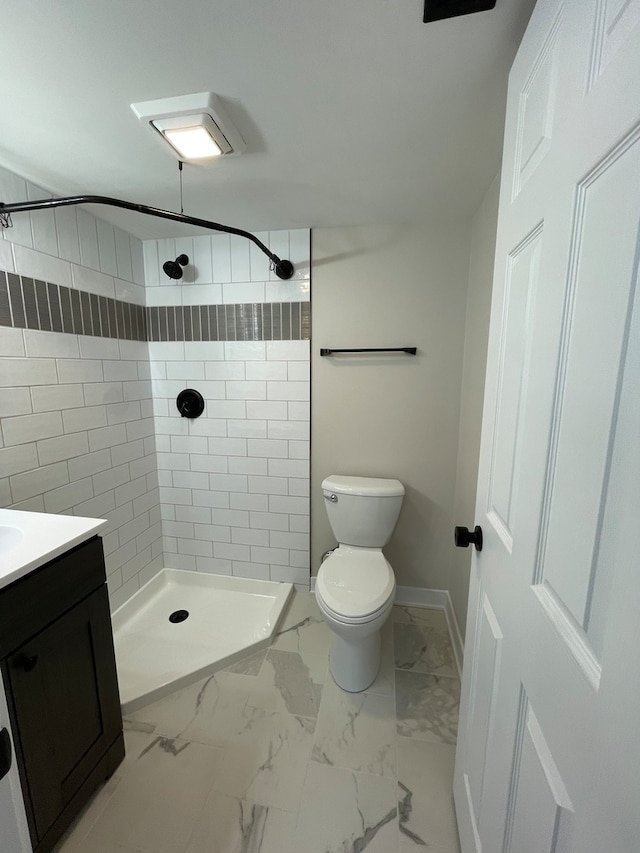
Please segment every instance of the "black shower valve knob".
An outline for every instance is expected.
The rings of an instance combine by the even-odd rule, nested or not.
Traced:
[[[176,406],[182,417],[192,418],[196,418],[200,416],[204,410],[205,406],[204,400],[200,392],[194,389],[185,389],[179,393],[176,399]]]

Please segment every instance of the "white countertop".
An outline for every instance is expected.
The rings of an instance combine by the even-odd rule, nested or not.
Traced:
[[[102,519],[98,519],[20,511],[8,509],[0,509],[0,589],[15,581],[54,558],[95,535],[108,521]]]

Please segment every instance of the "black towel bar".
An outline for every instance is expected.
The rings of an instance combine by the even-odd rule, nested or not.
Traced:
[[[320,356],[327,356],[340,353],[366,353],[389,352],[402,352],[411,355],[416,355],[417,347],[397,347],[393,348],[351,348],[345,349],[323,348],[320,349]]]

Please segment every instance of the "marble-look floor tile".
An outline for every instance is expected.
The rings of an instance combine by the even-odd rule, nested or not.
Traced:
[[[394,623],[394,638],[395,664],[396,668],[409,671],[443,675],[457,676],[452,646],[448,630],[423,624],[405,623]]]
[[[394,643],[393,636],[394,626],[392,621],[389,618],[381,630],[381,659],[379,672],[373,684],[367,688],[367,693],[377,693],[389,696],[392,696],[394,691]]]
[[[270,649],[259,675],[254,680],[248,701],[248,706],[274,710],[281,710],[298,716],[317,717],[322,693],[322,685],[313,681],[305,660],[301,654],[277,649]]]
[[[460,689],[460,683],[456,678],[396,670],[396,705],[397,733],[402,736],[452,744],[456,743]]]
[[[292,845],[296,822],[296,814],[244,801],[214,793],[209,796],[185,853],[293,853]]]
[[[329,630],[312,593],[296,593],[293,597],[272,645],[273,649],[299,653],[307,666],[314,683],[321,684],[326,680],[328,669],[328,660],[331,636]]]
[[[294,850],[306,853],[358,853],[365,850],[369,853],[391,853],[398,849],[397,806],[394,780],[385,778],[355,773],[349,770],[322,765],[312,761],[309,765],[298,820]]]
[[[397,745],[398,783],[398,805],[400,836],[400,851],[418,853],[418,849],[425,847],[434,853],[460,853],[452,790],[455,753],[455,747],[447,744],[419,741],[412,738],[399,737]]]
[[[412,607],[401,605],[394,605],[392,613],[392,621],[395,623],[407,623],[432,627],[447,631],[448,628],[444,611],[445,610],[421,607]]]
[[[121,779],[121,775],[117,772],[104,783],[95,793],[91,799],[84,807],[54,849],[54,853],[78,853],[83,850],[83,843],[87,835],[108,803]]]
[[[265,658],[267,651],[266,647],[223,668],[222,672],[229,672],[251,676],[257,676],[259,673]]]
[[[331,681],[325,685],[320,712],[317,722],[312,756],[315,761],[329,765],[377,775],[395,777],[395,733],[393,697],[364,692],[355,694],[343,691]]]
[[[221,764],[222,750],[203,744],[196,744],[181,740],[134,732],[128,734],[129,755],[119,784],[106,806],[85,838],[78,853],[93,853],[109,840],[144,853],[183,853]]]
[[[236,733],[229,741],[223,753],[219,771],[214,786],[215,791],[243,800],[288,811],[297,811],[306,769],[311,753],[315,723],[313,719],[260,709],[247,707],[239,719]]]
[[[124,722],[127,728],[158,734],[171,738],[179,737],[185,740],[219,746],[224,746],[237,727],[237,721],[246,704],[254,678],[227,672],[219,672],[196,683],[173,693],[146,707],[127,715]]]

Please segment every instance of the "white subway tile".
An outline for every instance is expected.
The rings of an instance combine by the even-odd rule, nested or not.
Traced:
[[[307,478],[309,474],[309,466],[308,461],[297,459],[270,459],[268,465],[268,470],[269,476],[282,477]]]
[[[213,271],[213,282],[220,283],[232,281],[231,270],[231,263],[230,240],[229,235],[223,234],[211,236],[212,259]]]
[[[39,461],[41,465],[48,464],[68,459],[88,453],[88,439],[86,433],[78,433],[71,435],[65,435],[60,437],[45,439],[37,443]]]
[[[153,379],[152,382],[152,393],[156,396],[175,400],[175,398],[185,387],[185,383],[183,380]]]
[[[289,530],[289,517],[288,513],[263,512],[250,512],[250,527],[255,528],[271,530],[280,530],[285,531]]]
[[[124,464],[95,474],[92,479],[94,494],[97,495],[107,491],[114,490],[118,486],[122,485],[130,481],[130,473],[128,465]]]
[[[289,478],[288,482],[289,494],[292,496],[309,497],[309,480],[308,476],[303,478]]]
[[[37,412],[56,411],[71,408],[83,407],[85,403],[83,392],[83,385],[65,385],[33,386],[31,389],[31,394],[33,405],[33,410]]]
[[[268,496],[245,493],[230,493],[230,509],[241,509],[262,512],[268,511]]]
[[[18,328],[12,328],[4,326],[0,326],[0,356],[5,356],[12,357],[25,355],[23,330]]]
[[[2,433],[5,445],[9,446],[23,444],[55,436],[61,435],[63,431],[62,426],[62,418],[60,412],[49,412],[6,418],[2,419]]]
[[[70,479],[73,481],[87,477],[110,468],[112,464],[109,448],[84,455],[69,460],[68,467]],[[75,438],[75,436],[71,436],[68,438]]]
[[[310,533],[310,520],[308,516],[300,515],[292,515],[290,518],[290,530],[294,532]]]
[[[204,472],[180,471],[174,471],[173,476],[174,486],[187,489],[205,489],[209,488],[209,475]]]
[[[166,560],[165,559],[166,568],[179,569],[189,571],[196,571],[196,556],[185,555],[174,553],[167,553]]]
[[[80,504],[75,505],[74,509],[76,515],[80,516],[98,518],[109,518],[115,509],[115,504],[114,493],[111,491],[98,496]]]
[[[257,439],[247,439],[247,450],[249,456],[272,457],[286,458],[288,455],[288,446],[287,441],[283,440]]]
[[[190,460],[190,467],[192,471],[218,473],[227,473],[229,468],[227,455],[216,456],[205,452],[205,454],[192,453],[189,458]],[[230,457],[230,459],[235,461],[244,457]],[[238,474],[243,472],[234,472]]]
[[[208,450],[207,438],[198,436],[188,435],[184,436],[171,436],[171,453],[185,453],[206,454]]]
[[[235,474],[266,475],[268,470],[267,463],[267,459],[252,457],[229,457],[228,462],[228,467],[229,473]]]
[[[208,506],[219,509],[227,509],[229,505],[229,496],[228,492],[216,492],[204,491],[201,489],[193,489],[192,493],[194,506]]]
[[[190,488],[178,488],[161,486],[159,491],[160,497],[160,501],[163,503],[168,503],[186,505],[192,505],[192,496]]]
[[[189,305],[213,305],[222,303],[222,284],[187,284],[181,286],[179,291],[181,296],[181,304],[186,306]]]
[[[246,405],[246,417],[252,419],[280,420],[282,421],[287,420],[288,416],[287,403],[283,401],[248,401]]]
[[[237,561],[232,561],[232,569],[234,576],[264,580],[270,580],[269,565],[251,562]]]
[[[248,488],[250,493],[273,495],[288,495],[288,484],[286,478],[281,478],[265,476],[249,476]]]
[[[251,561],[288,566],[289,564],[289,551],[286,549],[282,549],[267,547],[251,546]]]
[[[247,440],[240,438],[209,438],[208,443],[208,452],[215,455],[243,456],[247,456]]]
[[[99,382],[103,381],[103,362],[98,360],[84,359],[58,359],[57,364],[58,376],[61,384],[66,383],[82,383]],[[45,384],[45,382],[41,382],[36,384]]]
[[[231,528],[231,539],[234,544],[251,545],[265,547],[269,545],[269,531],[249,528]]]
[[[289,252],[290,250],[289,260],[294,264],[294,273],[293,278],[297,280],[304,280],[309,281],[311,276],[310,269],[310,258],[311,254],[310,239],[310,233],[309,229],[296,229],[289,232],[290,244]]]
[[[264,282],[244,282],[242,283],[226,283],[222,285],[222,304],[261,303],[265,303],[265,287]]]
[[[138,536],[148,529],[149,525],[149,520],[148,513],[143,513],[143,514],[124,524],[118,527],[118,531],[120,542],[122,545]]]
[[[154,420],[151,416],[138,421],[131,421],[126,424],[126,433],[128,442],[153,435],[154,431]]]
[[[139,459],[144,456],[144,448],[142,440],[138,440],[119,445],[111,449],[111,454],[112,464],[115,466],[127,463]]]
[[[0,358],[0,387],[5,387],[39,385],[53,385],[57,384],[56,362],[51,359]]]
[[[292,459],[308,460],[310,457],[310,441],[294,440],[296,441],[289,441],[289,458]]]
[[[58,246],[55,219],[49,210],[31,211],[29,215],[33,240],[33,248],[37,251],[58,257]],[[49,193],[45,193],[41,188],[27,182],[27,193],[29,200],[39,200],[51,197]]]
[[[299,382],[289,381],[285,382],[269,381],[267,384],[267,400],[290,401],[308,401],[310,398],[310,382]]]
[[[146,286],[144,295],[146,307],[167,306],[178,306],[182,304],[182,296],[180,290],[176,289],[175,290],[165,287],[158,287]]]
[[[90,478],[74,482],[45,492],[44,497],[45,511],[53,513],[61,512],[89,499],[93,496],[93,492]]]
[[[214,361],[208,361],[205,365],[205,375],[207,380],[241,380],[245,379],[245,363],[241,361],[236,361],[228,362],[216,360]],[[217,345],[224,348],[224,344],[221,343]]]
[[[59,257],[76,264],[80,264],[80,252],[76,211],[74,207],[61,207],[54,210],[54,214],[58,239]]]
[[[99,383],[89,383],[82,386],[84,393],[84,398],[86,406],[95,406],[110,403],[121,402],[123,399],[123,392],[122,383],[116,382],[101,382]],[[67,386],[70,387],[79,387],[77,386]]]
[[[290,439],[306,440],[309,436],[309,424],[304,421],[288,421],[270,420],[268,423],[268,437],[271,439]]]
[[[310,421],[310,402],[303,402],[293,401],[287,403],[288,417],[289,420]]]
[[[62,412],[62,417],[65,433],[73,433],[85,430],[93,430],[107,425],[107,416],[104,406],[94,406],[85,408],[69,409]]]
[[[195,283],[211,283],[213,279],[211,239],[211,235],[193,237],[193,256],[192,260],[195,273]]]
[[[176,505],[175,509],[176,521],[192,522],[207,525],[211,525],[211,510],[209,507]],[[198,536],[197,527],[194,534]]]
[[[287,380],[287,362],[265,361],[263,362],[248,362],[246,366],[246,380]]]
[[[129,463],[132,479],[144,476],[147,478],[147,488],[150,489],[158,487],[158,479],[157,464],[154,456],[146,456],[141,458],[133,460]]]
[[[140,359],[137,363],[138,373],[138,380],[144,380],[149,381],[152,379],[151,370],[151,364],[147,361],[140,361]]]
[[[285,303],[298,302],[308,302],[310,299],[310,286],[308,281],[292,279],[290,280],[279,280],[267,282],[265,288],[267,302],[281,302]]]
[[[33,409],[29,388],[12,388],[10,389],[0,389],[0,417],[6,417],[30,413]]]
[[[222,342],[210,341],[185,341],[184,345],[185,359],[195,361],[216,361],[224,358],[224,345]],[[206,378],[225,378],[227,377],[208,376],[207,374]]]
[[[205,378],[204,373],[204,363],[201,361],[168,361],[166,364],[167,380],[186,380],[191,381]]]
[[[100,265],[100,270],[105,273],[116,277],[118,273],[117,266],[114,229],[112,225],[100,219],[96,219]]]
[[[131,282],[133,279],[133,275],[131,249],[129,234],[115,227],[115,247],[116,255],[117,275],[119,279]]]
[[[309,510],[309,499],[301,497],[288,497],[276,495],[270,495],[269,502],[270,511],[275,513],[304,514],[308,514]]]
[[[163,535],[174,537],[189,538],[194,539],[194,526],[192,523],[171,521],[167,521],[163,526]]]
[[[133,501],[134,516],[137,516],[145,512],[150,511],[149,514],[150,524],[153,524],[153,510],[158,511],[159,503],[159,488],[156,488],[147,492]]]
[[[9,272],[14,272],[14,264],[11,244],[8,240],[0,239],[0,268]]]
[[[124,503],[131,501],[145,493],[149,489],[145,477],[140,477],[115,489],[115,495],[116,505],[119,506]]]
[[[166,342],[159,342],[151,341],[147,344],[150,361],[179,361],[185,359],[185,343],[180,341]]]
[[[188,554],[203,557],[211,557],[213,552],[213,546],[211,542],[199,540],[178,538],[177,542],[178,546],[178,552],[181,554]]]
[[[267,422],[258,420],[232,420],[227,421],[227,432],[229,437],[240,437],[263,438],[267,438]]]
[[[203,391],[207,404],[206,411],[208,418],[224,419],[231,418],[245,418],[246,414],[246,405],[244,401],[229,401],[222,399],[213,398]],[[198,387],[204,387],[202,384]]]
[[[102,362],[105,381],[132,381],[137,379],[137,363],[134,361],[112,360],[105,360]]]
[[[290,246],[289,231],[285,230],[279,231],[269,231],[269,244],[270,250],[280,258],[289,260],[290,252]],[[274,272],[270,272],[270,279],[275,280],[279,280]]]
[[[106,407],[107,420],[110,425],[114,424],[123,423],[141,419],[140,405],[139,401],[128,401],[128,402],[108,404]]]
[[[216,542],[213,547],[214,556],[218,558],[234,560],[249,561],[251,558],[250,546],[245,545]]]
[[[26,357],[67,358],[77,358],[79,354],[78,339],[76,335],[58,333],[54,334],[43,331],[26,329],[23,331],[25,346]]]
[[[234,361],[238,360],[243,361],[259,360],[261,361],[265,359],[265,342],[261,341],[228,341],[224,343],[225,356],[225,360]]]
[[[11,508],[13,509],[31,512],[45,512],[44,499],[42,495],[38,495],[23,501],[15,501],[11,504]]]
[[[34,470],[10,476],[10,484],[14,503],[45,493],[50,490],[69,482],[67,465],[64,461],[50,465],[41,466]]]
[[[96,222],[95,217],[78,207],[76,213],[79,241],[81,264],[94,270],[98,270],[100,266]]]
[[[249,512],[246,511],[222,509],[214,507],[212,510],[212,520],[213,524],[227,525],[237,527],[249,527]]]
[[[120,354],[120,359],[128,361],[138,361],[142,359],[147,360],[149,356],[148,353],[148,346],[147,342],[141,341],[125,340],[121,339],[118,341]]]
[[[270,260],[266,254],[256,245],[252,242],[249,243],[250,261],[250,277],[252,282],[264,282],[269,279],[270,265]],[[269,232],[254,232],[256,237],[269,248]]]
[[[119,359],[120,354],[117,340],[113,339],[89,336],[78,336],[79,350],[79,354],[82,358],[97,359]]]
[[[277,531],[271,531],[269,535],[269,543],[271,547],[286,549],[293,549],[303,551],[309,551],[309,535],[306,533]]]
[[[210,559],[208,558],[196,557],[196,566],[197,570],[202,572],[229,576],[232,575],[232,565],[231,561],[218,559],[214,558]]]
[[[4,203],[24,201],[27,197],[27,186],[24,179],[3,168],[0,172],[0,198]],[[11,231],[11,242],[32,246],[32,238],[29,214],[18,214],[13,217],[13,227]],[[47,193],[43,193],[41,197],[46,197]]]
[[[290,550],[290,565],[293,567],[298,567],[304,569],[308,576],[310,565],[310,553],[307,551]]]
[[[113,278],[87,266],[81,266],[75,265],[71,267],[73,288],[106,297],[115,298],[115,288]]]
[[[158,259],[158,250],[157,241],[153,240],[146,240],[142,242],[144,268],[145,282],[146,286],[159,286],[160,267]]]
[[[144,288],[145,282],[145,276],[143,252],[143,245],[141,240],[129,234],[132,262],[132,269],[133,281]]]
[[[190,470],[190,458],[188,453],[175,453],[157,452],[157,465],[159,470],[168,470],[172,471],[185,470]]]
[[[266,389],[267,383],[262,381],[226,381],[226,393],[227,399],[254,400],[266,400]]]
[[[248,492],[247,477],[243,475],[234,475],[226,474],[212,473],[208,475],[209,477],[209,489],[216,491],[243,492]]]
[[[290,381],[299,381],[310,382],[310,362],[301,360],[299,361],[291,361],[287,362],[287,367],[288,367],[286,379]]]
[[[15,271],[19,274],[24,276],[52,282],[69,287],[72,286],[70,263],[52,256],[37,252],[32,249],[14,243],[13,249],[15,264]]]
[[[230,542],[230,527],[227,525],[200,524],[196,523],[194,526],[194,534],[196,538],[204,541],[221,542]]]
[[[269,360],[282,361],[310,360],[310,341],[266,341],[266,357]]]
[[[37,454],[36,443],[12,446],[8,448],[0,449],[0,470],[4,478],[14,474],[17,474],[37,468],[39,464]]]
[[[89,439],[89,446],[91,451],[95,451],[121,444],[127,440],[127,436],[126,431],[123,425],[111,426],[91,430],[88,435]]]

